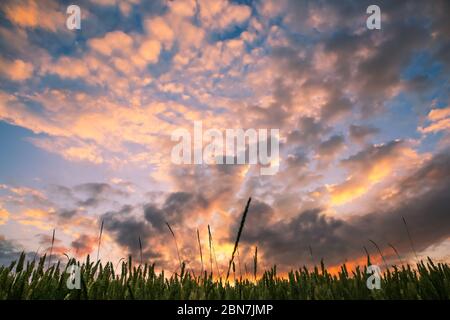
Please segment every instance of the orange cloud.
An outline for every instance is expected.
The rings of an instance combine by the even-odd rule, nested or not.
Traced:
[[[49,213],[46,211],[39,209],[28,209],[24,212],[24,216],[28,218],[44,218],[49,216]]]
[[[6,60],[0,57],[0,73],[5,77],[11,80],[20,82],[30,78],[32,76],[34,68],[32,64],[19,59],[11,61]]]
[[[169,50],[172,46],[175,36],[174,32],[170,26],[165,20],[164,18],[160,17],[157,17],[146,20],[144,23],[147,33],[165,45],[164,46]]]
[[[186,0],[184,1],[172,1],[168,3],[168,5],[170,9],[170,11],[177,15],[184,17],[191,17],[195,14],[196,6],[196,1],[194,0]]]
[[[34,220],[18,219],[17,222],[21,224],[26,225],[32,226],[42,230],[46,230],[47,231],[52,229],[52,226],[47,223],[43,221],[38,220]]]
[[[369,184],[365,181],[359,181],[353,177],[349,177],[346,181],[342,183],[337,185],[327,186],[327,188],[331,195],[331,201],[332,205],[341,205],[361,196],[367,192],[369,188]]]
[[[65,57],[61,57],[56,61],[48,64],[44,64],[41,68],[41,72],[46,73],[50,73],[55,74],[64,79],[66,78],[70,79],[83,78],[88,76],[90,72],[89,71],[88,66],[85,61],[75,58]]]
[[[133,40],[131,36],[121,31],[114,31],[106,34],[104,37],[91,39],[88,41],[88,45],[93,49],[98,52],[106,56],[110,56],[114,52],[119,52],[125,54],[130,53],[131,48],[133,44]]]
[[[86,256],[86,255],[91,253],[98,242],[98,240],[96,237],[87,235],[83,234],[79,236],[75,240],[71,242],[72,249],[75,250],[75,255],[79,257]]]
[[[139,3],[140,0],[92,0],[90,1],[98,5],[105,6],[118,6],[120,10],[123,15],[128,16],[131,11],[133,5]]]
[[[370,191],[373,186],[384,181],[387,178],[395,178],[394,172],[405,170],[415,166],[420,159],[415,151],[400,141],[394,141],[388,144],[372,146],[342,162],[342,165],[352,173],[343,183],[327,186],[331,196],[331,204],[337,206],[347,203],[362,196]]]
[[[0,225],[2,225],[6,223],[9,219],[9,214],[10,216],[9,212],[4,209],[0,207]]]
[[[161,49],[161,45],[158,41],[154,40],[148,40],[144,42],[143,42],[139,49],[139,53],[142,58],[146,61],[152,63],[154,63],[158,61],[159,56]]]
[[[49,222],[49,218],[51,214],[51,211],[46,211],[41,209],[29,208],[30,209],[25,209],[22,213],[12,219],[23,225],[27,225],[35,227],[42,230],[51,230],[52,226]]]
[[[446,107],[448,108],[438,109],[434,109],[429,112],[428,117],[430,120],[434,121],[439,120],[450,117],[450,107]]]
[[[216,0],[205,0],[200,2],[200,17],[204,26],[214,29],[224,29],[234,24],[241,24],[250,18],[251,14],[251,10],[249,6],[243,5],[235,4],[228,1]]]
[[[38,1],[30,0],[26,1],[15,1],[8,4],[3,9],[7,19],[17,26],[27,28],[42,28],[50,31],[55,32],[59,29],[65,29],[65,11],[62,11],[57,3],[51,0]]]
[[[434,109],[430,111],[427,118],[431,121],[431,122],[432,123],[425,127],[419,127],[419,131],[423,133],[433,133],[441,131],[445,131],[450,129],[450,107],[446,107],[448,108],[438,109]]]

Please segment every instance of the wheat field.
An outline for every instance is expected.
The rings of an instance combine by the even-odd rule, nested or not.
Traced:
[[[136,299],[140,300],[175,299],[200,300],[223,299],[237,299],[242,300],[255,299],[338,300],[365,299],[450,299],[450,266],[445,263],[435,263],[430,259],[418,263],[414,266],[409,265],[393,266],[382,274],[380,289],[369,290],[366,285],[367,277],[366,266],[349,271],[344,263],[336,274],[331,274],[323,264],[309,271],[306,267],[291,271],[284,277],[277,275],[276,266],[264,272],[261,276],[250,279],[239,278],[232,269],[232,281],[221,278],[215,278],[212,273],[204,271],[200,276],[187,271],[183,262],[180,272],[167,276],[163,271],[156,273],[154,264],[135,264],[130,257],[116,271],[111,261],[103,265],[100,261],[92,262],[89,256],[82,262],[70,259],[64,267],[58,262],[46,268],[46,256],[41,257],[38,261],[27,261],[24,252],[18,260],[7,266],[0,266],[0,299],[27,300],[77,300],[81,299],[98,300],[111,300]],[[75,264],[80,267],[81,283],[80,289],[69,289],[67,284],[70,274],[66,272],[68,267]]]

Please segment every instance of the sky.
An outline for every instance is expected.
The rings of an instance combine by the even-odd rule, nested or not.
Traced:
[[[211,230],[218,270],[225,271],[233,247],[246,199],[253,197],[239,245],[239,268],[251,268],[253,251],[257,245],[260,269],[277,264],[280,271],[318,263],[322,258],[328,266],[365,263],[365,249],[381,264],[374,240],[389,263],[410,262],[429,256],[438,261],[450,261],[450,54],[449,1],[327,1],[125,0],[77,0],[81,13],[81,30],[68,30],[66,9],[73,2],[48,0],[4,1],[0,2],[0,264],[8,264],[23,251],[36,255],[49,254],[54,229],[53,257],[63,260],[65,254],[82,259],[89,255],[114,263],[129,255],[139,261],[141,240],[143,260],[169,272],[178,269],[178,256],[167,222],[174,231],[182,259],[194,270],[201,270],[197,237],[198,230],[206,267],[210,268],[208,226]],[[279,129],[279,169],[274,175],[262,175],[259,164],[176,164],[170,154],[176,144],[170,137],[176,129],[192,131],[195,121],[201,121],[204,129]],[[366,27],[368,5],[377,4],[381,12],[381,30]],[[100,250],[97,242],[102,221],[104,226]],[[404,220],[411,235],[409,240]]]

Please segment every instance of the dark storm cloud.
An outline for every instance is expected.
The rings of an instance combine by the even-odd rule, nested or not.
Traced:
[[[258,238],[260,234],[259,230],[265,229],[267,225],[269,225],[272,218],[274,214],[273,208],[264,202],[260,201],[257,199],[253,199],[247,216],[246,223],[244,231],[245,235],[245,239],[250,240],[251,239]],[[234,241],[240,224],[240,219],[236,219],[233,226],[231,228],[230,241]]]
[[[400,184],[400,189],[404,190],[413,191],[415,193],[432,188],[437,185],[450,181],[450,152],[448,149],[447,151],[437,155],[429,162],[424,166],[418,170],[411,176],[403,180]],[[425,182],[429,182],[431,184],[426,184]]]
[[[81,234],[78,238],[71,242],[71,246],[74,251],[76,255],[81,256],[87,255],[93,251],[94,247],[98,243],[96,238],[92,236],[85,234]]]
[[[321,156],[327,157],[332,156],[333,156],[343,148],[345,142],[345,138],[341,135],[334,135],[329,138],[329,139],[324,141],[318,146],[317,153]]]
[[[104,228],[111,233],[118,244],[127,248],[131,254],[136,255],[140,253],[139,238],[140,238],[143,245],[143,258],[147,259],[159,257],[159,255],[146,246],[154,235],[156,237],[150,224],[149,224],[144,220],[132,215],[133,207],[129,205],[125,205],[120,210],[107,212],[101,216],[101,220],[104,222]]]
[[[165,226],[166,221],[165,218],[165,214],[163,210],[159,209],[156,205],[152,204],[149,204],[144,206],[144,215],[146,220],[151,223],[151,224],[154,228],[158,230],[162,230]]]
[[[154,228],[160,231],[165,227],[165,222],[173,223],[172,222],[180,223],[185,219],[187,214],[192,212],[197,209],[207,208],[209,204],[207,200],[201,195],[196,195],[185,192],[175,192],[170,194],[169,194],[161,208],[159,208],[153,204],[148,204],[144,206],[144,215],[146,220],[151,223]]]
[[[103,201],[107,199],[111,199],[112,196],[127,197],[128,193],[124,191],[114,187],[106,183],[85,183],[87,184],[76,185],[73,189],[78,195],[78,197],[83,197],[77,201],[78,206],[91,207],[95,207],[99,205]]]
[[[331,120],[336,119],[346,114],[351,112],[353,104],[348,98],[337,92],[332,95],[327,103],[322,107],[321,114],[321,118],[325,120]]]
[[[77,215],[78,214],[78,210],[74,209],[70,210],[71,209],[63,209],[58,212],[59,217],[61,217],[63,219],[69,219]]]
[[[381,249],[388,249],[388,243],[393,243],[403,256],[412,254],[402,217],[406,219],[413,239],[416,250],[422,250],[432,245],[444,240],[450,236],[450,162],[450,152],[447,152],[436,156],[413,174],[398,184],[401,193],[393,200],[393,205],[389,206],[387,202],[382,203],[377,210],[347,220],[323,215],[320,209],[313,209],[304,211],[290,220],[280,220],[274,223],[270,223],[270,219],[276,219],[275,212],[269,205],[256,202],[250,209],[248,215],[248,222],[245,226],[242,236],[242,243],[257,243],[264,251],[265,258],[278,263],[289,265],[307,264],[311,260],[307,247],[312,246],[316,260],[324,258],[326,262],[333,264],[341,263],[346,259],[353,259],[364,255],[363,246],[369,246],[369,239],[376,241]],[[230,234],[235,234],[235,227],[233,227]],[[422,188],[418,186],[418,182],[426,187]]]
[[[8,240],[2,235],[0,235],[0,265],[9,265],[12,261],[17,260],[20,255],[21,251],[17,245],[13,242],[9,240]]]
[[[405,145],[405,142],[401,140],[395,140],[384,144],[376,145],[371,145],[362,150],[346,159],[341,160],[341,164],[345,167],[349,169],[354,171],[366,168],[370,168],[370,165],[378,162],[378,161],[397,154]]]
[[[200,204],[204,204],[199,209],[205,208],[206,202],[222,203],[229,206],[230,200],[234,198],[241,184],[241,178],[240,173],[243,165],[236,165],[218,164],[209,166],[195,166],[189,165],[174,167],[171,168],[171,175],[174,180],[176,190],[182,190],[190,193],[200,200]],[[195,216],[198,212],[195,211],[190,213]]]
[[[298,128],[290,132],[288,136],[288,143],[292,143],[313,144],[319,141],[321,136],[329,131],[329,128],[319,121],[311,117],[301,117],[298,121]]]
[[[352,141],[359,143],[363,143],[366,138],[372,135],[374,135],[380,132],[381,131],[377,128],[370,126],[354,125],[350,125],[349,130],[349,134]]]

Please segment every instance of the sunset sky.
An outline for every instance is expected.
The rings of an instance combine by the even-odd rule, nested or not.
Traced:
[[[200,234],[205,262],[209,267],[208,223],[211,227],[219,267],[224,270],[231,255],[242,212],[248,197],[253,197],[239,248],[241,267],[252,265],[252,253],[257,245],[261,268],[277,264],[281,270],[318,263],[322,257],[328,266],[364,262],[364,247],[379,261],[373,239],[391,264],[400,262],[391,245],[397,249],[403,261],[415,261],[414,247],[420,259],[427,256],[450,262],[450,1],[398,1],[198,0],[148,1],[136,0],[28,1],[0,1],[0,264],[7,264],[23,250],[34,255],[48,253],[54,228],[56,236],[53,252],[54,258],[96,256],[100,224],[104,221],[100,259],[116,262],[130,254],[139,260],[139,237],[142,242],[144,259],[172,272],[177,268],[178,260],[175,245],[165,222],[170,223],[179,244],[181,257],[194,270],[200,269],[196,229]],[[182,127],[192,131],[194,121],[202,121],[204,128],[280,129],[280,169],[275,175],[261,175],[258,165],[179,165],[171,162],[171,133]],[[66,29],[66,7],[76,3],[81,9],[81,30]],[[373,3],[381,8],[381,30],[368,30],[366,8]],[[409,240],[402,217],[407,221],[413,244]]]

